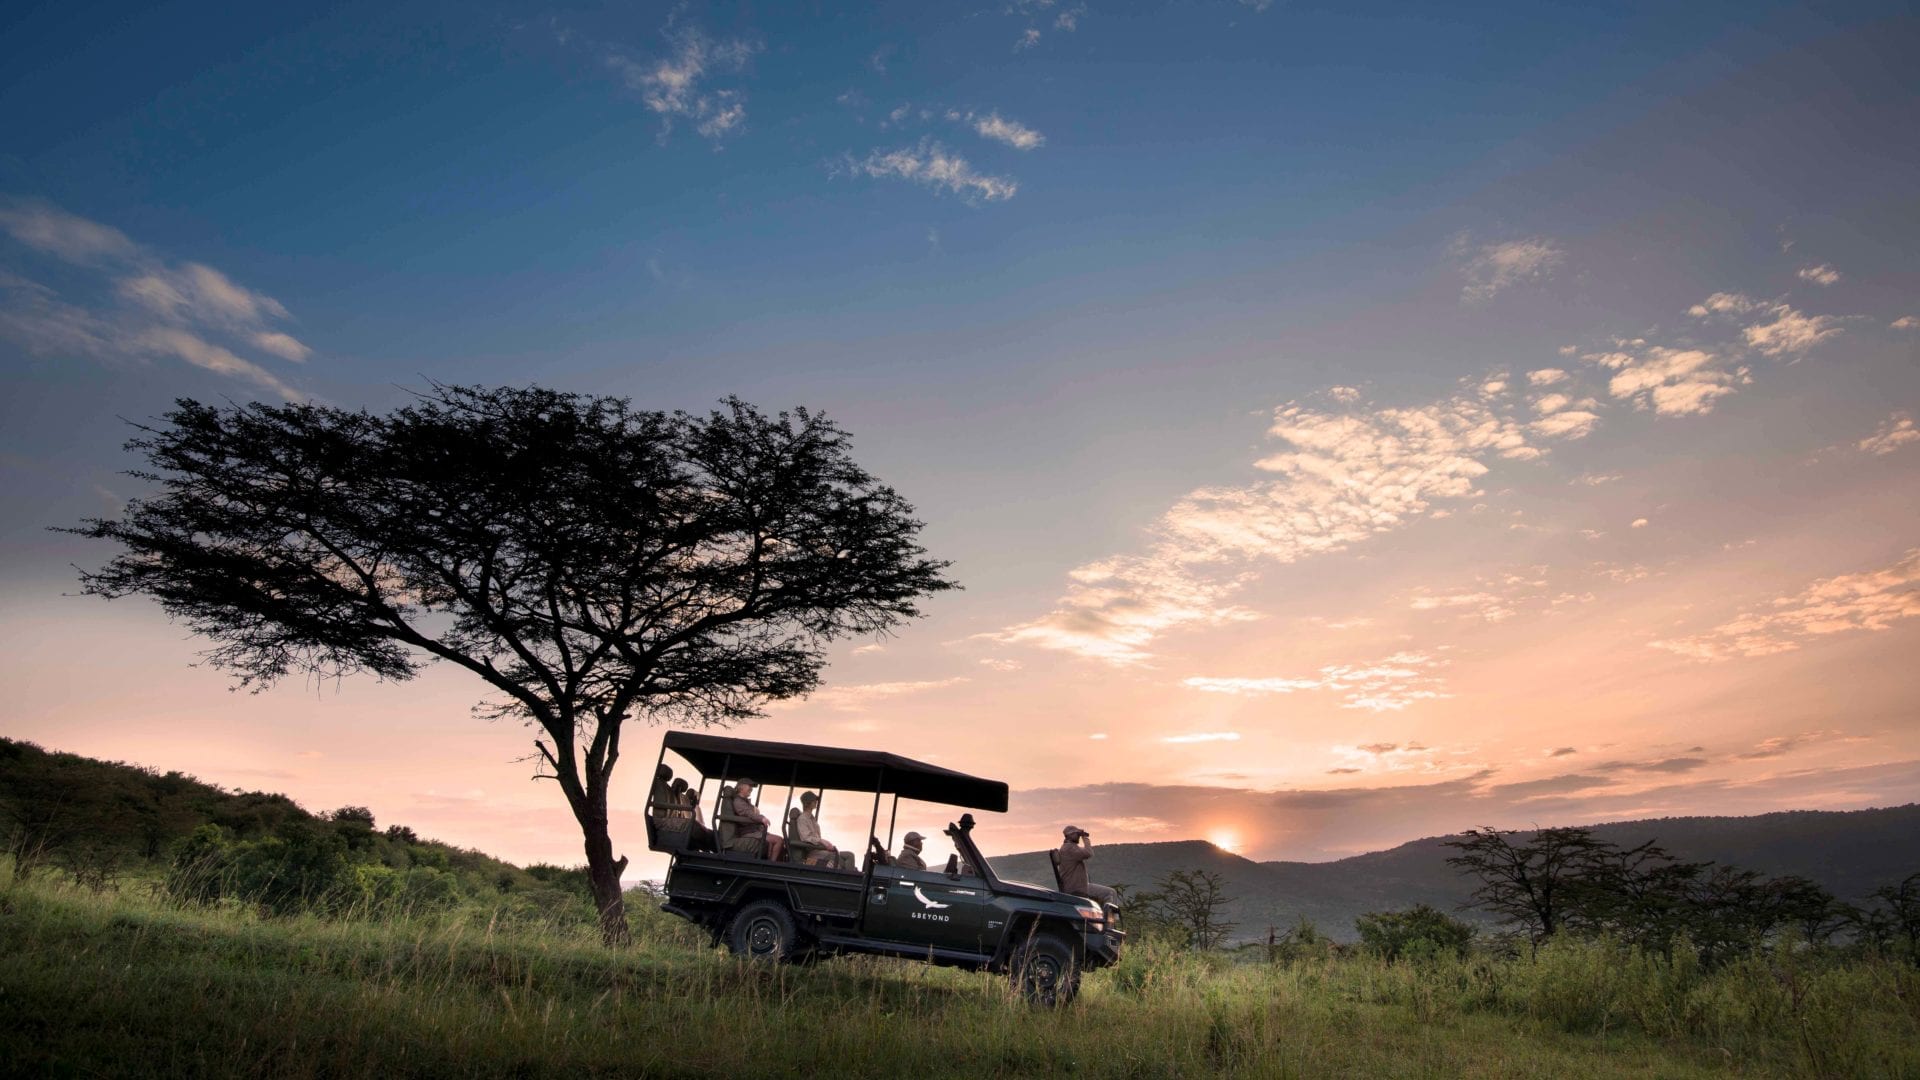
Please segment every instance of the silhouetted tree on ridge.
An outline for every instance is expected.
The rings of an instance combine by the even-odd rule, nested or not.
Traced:
[[[1514,844],[1499,830],[1489,827],[1467,831],[1445,844],[1461,852],[1446,862],[1479,877],[1482,883],[1473,895],[1473,904],[1523,925],[1535,939],[1549,937],[1562,929],[1577,890],[1576,880],[1599,845],[1588,829],[1563,827],[1538,830],[1529,842]]]
[[[806,409],[769,417],[735,398],[706,416],[637,410],[626,399],[536,389],[439,386],[386,416],[307,403],[215,407],[186,399],[127,444],[151,466],[134,474],[159,486],[157,494],[132,500],[121,518],[88,520],[68,532],[117,543],[123,550],[98,571],[81,573],[86,593],[111,598],[144,593],[215,645],[203,655],[256,691],[294,671],[324,679],[364,673],[401,681],[436,659],[468,669],[496,692],[474,709],[483,718],[514,717],[535,727],[538,774],[557,782],[582,829],[589,876],[609,943],[629,935],[608,822],[608,792],[626,719],[703,725],[754,716],[763,702],[806,694],[817,685],[825,643],[841,636],[885,631],[916,615],[919,596],[954,587],[919,545],[911,506],[852,461],[844,432]]]

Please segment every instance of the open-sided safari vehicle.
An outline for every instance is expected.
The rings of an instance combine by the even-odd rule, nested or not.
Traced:
[[[954,849],[944,868],[908,869],[889,858],[901,798],[1003,814],[1007,809],[1008,785],[882,752],[833,748],[670,731],[664,736],[660,764],[669,770],[689,768],[700,777],[676,795],[660,770],[647,808],[650,846],[671,855],[664,910],[694,922],[741,956],[800,961],[843,952],[873,953],[1008,974],[1027,997],[1049,1004],[1067,1001],[1077,992],[1080,972],[1115,963],[1125,936],[1117,927],[1118,913],[1091,900],[1025,883],[1000,880],[974,843],[972,814],[964,813],[944,830]],[[811,791],[818,797],[872,799],[864,855],[859,859],[811,844],[797,799]],[[758,782],[750,798],[755,802],[768,786],[787,789],[787,804],[777,818],[767,809],[748,815],[734,797],[743,778]],[[876,833],[881,803],[892,796],[886,843]]]

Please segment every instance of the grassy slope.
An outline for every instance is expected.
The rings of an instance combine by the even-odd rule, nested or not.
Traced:
[[[1920,1075],[1920,974],[1887,965],[1792,973],[1795,989],[1760,967],[1657,992],[1647,974],[1584,952],[1534,964],[1443,964],[1423,970],[1347,958],[1273,966],[1137,949],[1119,969],[1090,976],[1080,1002],[1056,1014],[1025,1008],[993,977],[888,961],[839,959],[810,968],[758,968],[694,945],[669,921],[645,912],[637,928],[647,944],[616,953],[599,948],[581,922],[490,930],[482,911],[431,921],[261,920],[243,911],[178,910],[129,892],[93,895],[41,880],[0,887],[0,1070],[27,1074],[269,1076],[813,1075],[1370,1076],[1863,1075]]]

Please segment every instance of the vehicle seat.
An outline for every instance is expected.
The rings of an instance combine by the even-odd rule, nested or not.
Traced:
[[[720,788],[719,799],[717,806],[717,846],[720,853],[731,853],[756,858],[767,858],[767,846],[764,836],[740,836],[741,826],[749,823],[748,819],[741,818],[731,813],[731,803],[736,791],[734,786],[728,785]],[[750,824],[758,825],[757,819]]]
[[[1064,880],[1061,873],[1058,850],[1048,849],[1048,857],[1057,889],[1061,892],[1065,892]]]
[[[692,831],[691,813],[677,804],[666,808],[650,801],[647,821],[650,847],[654,850],[674,852],[685,852],[688,848]]]
[[[798,840],[796,836],[798,816],[804,811],[799,807],[790,807],[782,827],[782,835],[786,843],[786,861],[798,864],[807,864],[810,856],[820,849],[808,843]]]

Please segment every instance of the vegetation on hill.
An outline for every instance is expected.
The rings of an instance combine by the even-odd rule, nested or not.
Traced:
[[[586,883],[582,872],[549,866],[518,867],[477,851],[423,839],[403,824],[378,829],[371,811],[349,805],[324,816],[309,813],[284,795],[226,790],[186,774],[44,750],[33,743],[0,738],[0,839],[20,879],[53,869],[89,888],[105,889],[121,878],[156,879],[181,899],[247,898],[282,912],[396,904],[448,907],[463,898],[503,898],[514,909],[534,911],[585,901]]]

